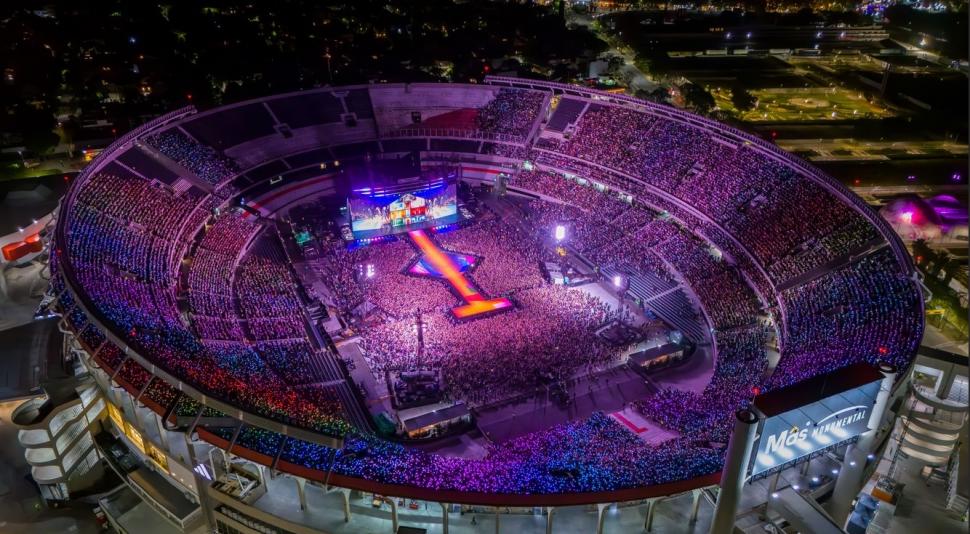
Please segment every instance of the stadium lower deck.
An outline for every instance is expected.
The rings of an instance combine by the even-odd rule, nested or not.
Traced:
[[[666,495],[716,482],[734,412],[755,395],[863,360],[909,368],[922,332],[921,296],[905,253],[877,216],[825,177],[763,143],[708,121],[632,99],[532,82],[516,87],[486,86],[382,85],[291,95],[199,113],[186,109],[139,128],[105,151],[73,184],[57,221],[52,267],[59,309],[98,375],[156,413],[166,429],[180,430],[257,464],[340,487],[447,502],[517,505],[611,502]],[[340,162],[384,151],[460,162],[463,181],[508,195],[478,195],[473,217],[457,228],[349,248],[329,225],[318,226],[319,250],[313,258],[298,255],[291,238],[293,206],[336,194]],[[426,369],[439,373],[444,399],[465,401],[479,421],[459,446],[450,441],[410,444],[381,436],[373,414],[397,412],[383,397],[400,373]],[[649,386],[622,366],[630,341],[654,344],[676,330],[700,347],[686,365],[654,376]],[[440,258],[427,266],[452,280],[409,274],[419,253],[438,249],[477,258],[460,277]],[[451,310],[479,299],[508,299],[514,307],[462,321]],[[416,124],[412,112],[437,113],[428,103],[475,110],[477,131],[443,113]],[[572,269],[572,284],[558,285],[545,278],[547,263]],[[626,289],[625,313],[619,313],[613,279]],[[566,227],[563,244],[551,238],[559,225]],[[295,136],[278,136],[280,120]],[[477,297],[458,288],[469,280]]]

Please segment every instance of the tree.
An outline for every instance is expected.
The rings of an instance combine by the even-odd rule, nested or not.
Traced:
[[[667,89],[659,86],[651,91],[639,90],[636,92],[635,96],[644,100],[650,101],[663,104],[667,103],[669,96]]]
[[[17,107],[14,118],[15,126],[22,137],[22,143],[27,149],[39,155],[45,152],[59,142],[59,136],[53,132],[56,125],[56,119],[50,109],[45,106],[37,107],[24,103]]]
[[[939,278],[940,273],[947,264],[951,261],[951,257],[949,253],[945,251],[942,251],[935,255],[934,267],[932,271],[933,276]]]
[[[913,241],[912,246],[913,254],[917,267],[925,267],[929,259],[930,249],[926,240],[922,238],[920,238]]]
[[[668,89],[661,86],[656,88],[650,92],[650,98],[654,101],[658,103],[667,103],[669,99],[670,95]]]
[[[698,113],[705,114],[709,113],[715,106],[714,96],[698,84],[689,83],[681,87],[681,91],[686,105]]]
[[[754,108],[757,103],[757,98],[743,87],[738,84],[731,89],[731,100],[734,107],[740,111],[747,111]]]
[[[930,273],[932,272],[932,266],[937,260],[939,253],[931,249],[928,249],[924,255],[925,259],[923,263],[923,267],[925,272]]]
[[[950,283],[959,269],[964,265],[963,261],[957,258],[950,258],[944,266],[946,273],[942,283],[946,286],[949,286]]]

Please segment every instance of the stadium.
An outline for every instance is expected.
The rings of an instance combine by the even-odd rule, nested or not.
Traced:
[[[189,107],[161,116],[120,137],[74,179],[57,215],[50,262],[57,309],[106,397],[113,422],[143,438],[176,434],[223,451],[221,468],[208,458],[187,458],[197,477],[213,479],[241,462],[335,490],[422,501],[482,507],[543,507],[640,502],[718,485],[738,410],[750,407],[752,400],[858,364],[881,365],[907,375],[923,333],[923,300],[911,258],[887,222],[841,184],[769,143],[708,119],[630,97],[547,82],[491,77],[483,84],[386,84],[327,88],[269,97],[204,111]]]

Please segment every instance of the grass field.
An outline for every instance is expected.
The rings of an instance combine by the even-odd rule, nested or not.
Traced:
[[[731,102],[731,92],[727,89],[711,88],[718,109],[735,113],[742,120],[749,122],[785,122],[839,120],[846,120],[868,118],[884,118],[894,116],[895,112],[876,103],[868,102],[861,93],[841,88],[809,88],[757,89],[750,91],[758,101],[756,108],[740,113]]]

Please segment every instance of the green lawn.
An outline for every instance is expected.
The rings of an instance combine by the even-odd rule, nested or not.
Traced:
[[[757,108],[740,113],[731,102],[731,91],[726,88],[710,88],[718,108],[735,114],[742,120],[748,122],[786,122],[883,118],[894,116],[895,112],[874,102],[868,102],[862,94],[842,88],[802,88],[780,89],[758,89],[750,91],[758,101]]]

